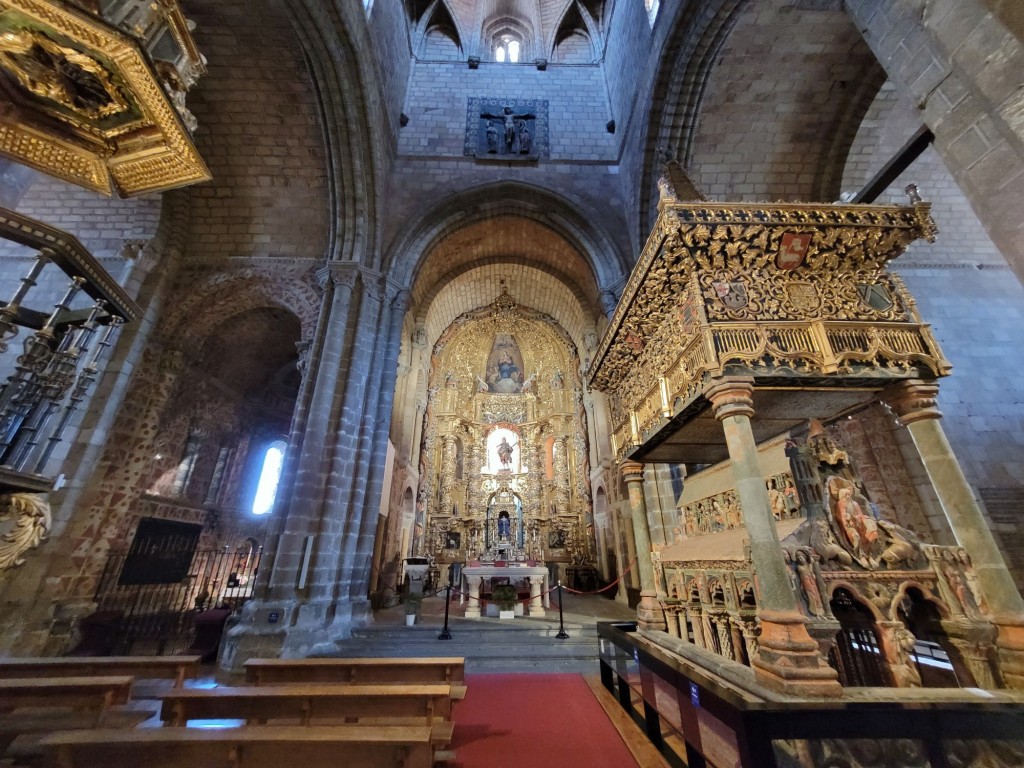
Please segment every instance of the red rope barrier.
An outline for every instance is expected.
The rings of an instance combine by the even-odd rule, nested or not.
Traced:
[[[599,594],[610,589],[618,584],[630,572],[637,562],[635,557],[618,578],[604,587],[600,589],[592,591],[586,591],[576,590],[563,585],[565,590],[574,594],[584,595]],[[453,588],[451,592],[451,596],[460,595],[470,599],[475,599],[482,602],[484,599],[478,596],[474,597],[468,593],[458,589]],[[540,593],[539,597],[542,598],[553,593],[558,589],[558,585]],[[514,602],[520,602],[526,604],[532,601],[535,597],[531,596],[526,598],[518,599]],[[439,594],[441,590],[433,594],[435,595]]]
[[[600,594],[600,593],[610,589],[617,584],[626,576],[636,563],[637,558],[634,558],[633,560],[617,579],[600,589],[593,591],[582,591],[573,589],[568,587],[563,587],[568,591],[575,594],[585,595],[586,594]]]

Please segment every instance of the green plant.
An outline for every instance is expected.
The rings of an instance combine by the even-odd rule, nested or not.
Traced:
[[[514,610],[518,597],[516,589],[512,585],[506,584],[495,585],[492,591],[492,599],[501,611],[510,611]]]
[[[423,597],[421,593],[410,593],[406,595],[405,602],[405,613],[408,615],[417,615],[420,611],[422,604]]]

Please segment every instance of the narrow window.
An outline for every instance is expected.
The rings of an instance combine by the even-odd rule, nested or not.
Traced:
[[[284,441],[275,441],[267,449],[252,509],[253,513],[257,515],[267,514],[272,511],[276,497],[286,445]]]

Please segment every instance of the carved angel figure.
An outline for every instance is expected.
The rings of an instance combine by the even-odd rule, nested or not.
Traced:
[[[0,513],[0,521],[5,521],[13,517],[18,518],[14,528],[0,538],[0,571],[22,564],[27,551],[36,547],[47,537],[52,524],[50,507],[45,494],[18,493],[7,496]]]

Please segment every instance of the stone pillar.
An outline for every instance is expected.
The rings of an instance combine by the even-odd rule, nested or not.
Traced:
[[[676,524],[676,512],[674,495],[672,487],[670,465],[664,464],[648,465],[645,474],[648,481],[645,486],[647,503],[649,514],[649,527],[652,544],[665,545],[673,543],[673,528]]]
[[[674,638],[679,638],[679,618],[680,610],[677,605],[662,607],[666,617],[667,630],[669,635]]]
[[[323,628],[329,617],[329,600],[310,601],[311,586],[316,580],[315,569],[308,570],[306,588],[298,590],[300,575],[307,553],[307,536],[317,537],[324,514],[324,499],[335,491],[327,481],[331,453],[330,444],[338,429],[336,401],[343,385],[339,374],[343,366],[352,317],[353,294],[359,274],[358,264],[333,262],[319,273],[325,292],[309,367],[303,381],[291,431],[289,454],[275,508],[275,535],[270,535],[264,561],[273,565],[261,571],[254,600],[248,601],[229,624],[220,664],[225,669],[239,669],[246,659],[256,656],[303,655],[306,642],[295,642],[291,648],[284,649],[288,633],[298,626],[308,629]]]
[[[468,601],[465,612],[465,618],[477,618],[481,617],[480,590],[482,580],[482,576],[467,576],[466,578],[468,593]]]
[[[628,489],[637,555],[637,567],[640,579],[641,599],[638,609],[639,628],[647,630],[666,630],[666,625],[663,612],[657,600],[654,571],[651,555],[651,545],[646,505],[643,492],[644,468],[642,464],[627,461],[620,465],[620,471]]]
[[[731,463],[734,482],[749,540],[757,590],[758,612],[762,628],[758,654],[750,659],[758,681],[770,688],[797,695],[839,696],[842,690],[835,671],[819,656],[817,644],[808,633],[806,617],[800,611],[783,558],[767,491],[758,461],[757,448],[750,421],[753,412],[753,383],[749,378],[724,379],[704,393],[713,406],[715,418],[722,422]]]
[[[1024,689],[1024,602],[1008,570],[986,519],[940,425],[941,412],[936,408],[937,384],[911,380],[896,384],[886,391],[884,398],[894,409],[910,433],[956,540],[969,554],[993,621],[999,629],[996,643],[1005,684],[1010,688]]]
[[[708,641],[704,633],[703,609],[698,606],[691,606],[686,609],[688,620],[693,630],[694,636],[694,644],[705,649],[709,648]]]
[[[545,610],[542,601],[542,588],[545,576],[529,576],[530,592],[529,616],[545,616]]]

